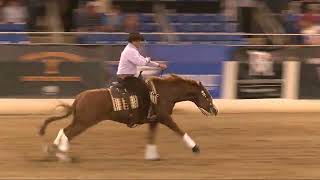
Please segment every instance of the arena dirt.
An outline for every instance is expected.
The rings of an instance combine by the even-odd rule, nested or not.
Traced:
[[[0,179],[13,178],[22,179],[45,178],[104,179],[212,179],[216,178],[237,179],[257,178],[280,179],[297,179],[301,178],[320,179],[320,114],[289,114],[285,113],[279,114],[223,114],[213,118],[204,117],[200,112],[195,114],[180,112],[176,112],[174,117],[178,124],[200,145],[201,151],[200,155],[194,155],[173,132],[162,125],[159,131],[157,141],[162,160],[151,162],[143,160],[147,129],[146,125],[131,129],[123,125],[106,121],[90,129],[72,141],[71,154],[75,159],[75,163],[67,163],[57,162],[53,159],[48,158],[41,147],[54,139],[59,129],[69,123],[71,119],[66,119],[49,126],[46,136],[38,137],[37,130],[45,116],[0,116]]]

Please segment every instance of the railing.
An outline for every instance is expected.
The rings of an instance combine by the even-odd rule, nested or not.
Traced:
[[[141,34],[145,34],[164,35],[235,35],[254,36],[299,36],[306,35],[304,34],[293,34],[265,33],[251,33],[235,32],[231,33],[225,32],[141,32]],[[105,35],[112,34],[127,34],[129,33],[121,32],[0,32],[0,34],[53,34],[72,35],[91,34],[107,34]],[[320,37],[320,34],[307,34],[310,35],[319,35]]]
[[[230,36],[240,36],[251,37],[260,36],[258,37],[265,36],[289,36],[287,37],[294,36],[304,36],[307,34],[290,34],[268,33],[250,33],[236,32],[232,33],[224,32],[143,32],[140,34],[147,35],[157,35],[164,36],[187,35],[203,35]],[[79,35],[126,35],[129,33],[121,32],[0,32],[0,35],[23,35],[21,34],[30,35],[53,35],[57,36],[58,35],[62,36],[66,35],[70,35],[74,36]],[[320,46],[320,44],[318,45],[311,45],[305,44],[307,45],[297,44],[277,44],[273,45],[259,44],[218,44],[216,45],[233,46],[245,46],[252,47],[250,46],[271,47],[298,47],[296,46],[309,47]],[[72,45],[76,45],[73,43],[27,43],[31,45],[34,44],[57,44]],[[308,34],[308,36],[320,36],[320,34]],[[95,45],[93,44],[76,44],[79,45]],[[166,40],[161,42],[166,43]],[[182,42],[177,41],[177,43],[181,43]],[[13,43],[7,43],[10,44],[15,44]],[[182,43],[183,44],[187,44],[183,42]]]

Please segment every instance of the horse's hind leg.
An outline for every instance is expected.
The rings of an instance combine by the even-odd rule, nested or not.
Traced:
[[[56,138],[53,143],[54,145],[57,149],[59,151],[55,152],[55,154],[59,159],[64,160],[69,160],[67,153],[69,151],[69,147],[70,147],[69,143],[73,138],[81,133],[94,124],[85,124],[80,122],[74,121],[71,124],[65,128],[60,130]]]
[[[171,117],[172,116],[167,116],[167,117],[162,119],[164,120],[160,122],[178,134],[183,140],[188,147],[191,148],[194,153],[199,153],[200,151],[200,149],[198,145],[193,141],[189,135],[179,128],[177,124],[175,123]]]
[[[157,150],[157,146],[155,144],[155,137],[158,125],[158,122],[151,122],[149,125],[148,142],[148,144],[146,146],[145,155],[145,159],[148,160],[159,160],[160,158],[159,154]]]

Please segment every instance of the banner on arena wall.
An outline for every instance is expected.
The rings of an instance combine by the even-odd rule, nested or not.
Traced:
[[[301,63],[300,70],[300,77],[299,94],[299,98],[304,99],[320,99],[320,58],[311,58]]]
[[[282,79],[282,63],[276,62],[274,61],[272,56],[270,53],[261,51],[249,51],[249,59],[247,62],[243,61],[244,62],[239,62],[238,76],[237,83],[237,97],[240,99],[265,98],[280,98],[281,96],[282,84],[283,86]]]
[[[65,64],[89,64],[89,62],[104,62],[105,74],[110,75],[108,78],[115,78],[117,63],[109,63],[113,61],[117,62],[124,47],[123,45],[98,45],[82,46],[60,45],[0,45],[0,51],[2,54],[0,61],[7,62],[20,62],[11,68],[14,69],[24,63],[36,64],[36,62],[43,65],[41,70],[38,69],[33,72],[44,72],[46,76],[56,76],[57,67],[61,68]],[[211,45],[152,45],[148,44],[145,48],[145,55],[152,57],[153,60],[159,61],[167,61],[169,68],[163,73],[172,73],[196,80],[200,80],[214,97],[220,97],[221,73],[222,62],[230,59],[232,47],[227,47]],[[34,78],[34,73],[22,79],[25,81],[34,81],[21,84],[41,84],[42,91],[38,89],[29,93],[31,94],[35,92],[36,96],[46,91],[49,93],[57,91],[57,86],[51,85],[55,80],[55,83],[69,84],[78,79],[71,76],[64,79],[63,78],[51,79],[49,85],[42,85],[44,83],[49,81],[48,77],[41,77]],[[91,74],[97,78],[100,71],[91,70]],[[8,91],[2,90],[2,95],[11,94],[22,94],[20,93],[12,93]],[[24,85],[29,88],[22,92],[29,91],[30,86]],[[85,88],[78,88],[80,92]],[[159,73],[153,73],[153,75],[159,75]],[[73,93],[61,93],[60,95]],[[21,85],[17,84],[17,87],[22,87]],[[75,71],[70,68],[70,72]],[[38,82],[35,82],[37,78]]]
[[[28,59],[28,60],[19,62],[15,61],[11,62],[6,61],[0,62],[0,82],[1,86],[0,91],[0,97],[69,97],[73,97],[82,91],[89,89],[99,88],[104,86],[107,78],[105,71],[101,62],[96,62],[74,61],[75,62],[66,61],[48,60],[43,62],[35,61]]]

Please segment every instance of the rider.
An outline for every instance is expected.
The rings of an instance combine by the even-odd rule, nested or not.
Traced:
[[[120,61],[118,66],[117,75],[118,81],[120,84],[120,86],[125,86],[123,87],[127,88],[126,85],[131,82],[135,79],[138,79],[142,87],[143,86],[145,85],[144,81],[135,77],[135,76],[137,72],[137,66],[144,66],[157,67],[163,70],[167,68],[166,64],[159,63],[151,61],[150,57],[144,57],[140,54],[138,49],[141,47],[141,41],[145,41],[144,40],[143,36],[139,33],[130,33],[128,39],[128,45],[126,46],[121,54]],[[148,88],[141,87],[141,89],[143,89],[144,94],[148,94],[147,89]],[[148,119],[153,119],[156,117],[154,116],[150,117],[152,116],[149,110]]]
[[[140,54],[138,50],[141,46],[141,41],[145,41],[144,40],[143,36],[139,33],[130,33],[129,36],[128,40],[128,44],[125,48],[121,54],[120,60],[117,72],[117,76],[120,80],[125,78],[126,77],[132,77],[136,75],[137,71],[137,66],[145,66],[158,67],[162,69],[166,69],[167,68],[166,64],[163,64],[151,61],[150,57],[146,57],[146,58],[141,55]]]

